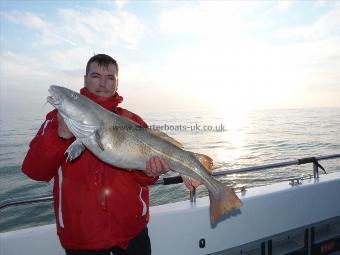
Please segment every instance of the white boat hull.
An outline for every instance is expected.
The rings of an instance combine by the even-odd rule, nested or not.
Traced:
[[[210,226],[209,207],[208,197],[197,199],[196,204],[186,201],[151,207],[150,212],[149,234],[152,242],[152,254],[156,255],[191,254],[237,254],[242,250],[243,254],[252,253],[262,253],[264,248],[266,254],[285,254],[308,245],[312,246],[325,240],[325,236],[320,229],[324,227],[323,222],[329,221],[331,228],[326,234],[329,238],[340,237],[340,173],[324,175],[317,179],[304,180],[302,184],[292,186],[287,181],[271,185],[253,188],[238,194],[245,205],[239,210],[231,213],[218,222],[216,226]],[[26,254],[39,255],[53,254],[57,255],[65,254],[60,245],[54,224],[7,232],[0,234],[0,255]],[[306,238],[311,240],[306,245]],[[291,245],[294,240],[295,246]]]

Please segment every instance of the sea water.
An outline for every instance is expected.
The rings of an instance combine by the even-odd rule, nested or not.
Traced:
[[[149,113],[140,114],[152,128],[160,129],[181,142],[186,150],[205,154],[214,159],[214,171],[233,169],[292,160],[305,157],[331,155],[340,153],[340,108],[312,108],[308,109],[277,109],[273,110],[233,111],[217,113],[205,112],[183,112]],[[46,194],[50,193],[53,183],[39,182],[30,179],[21,172],[21,165],[31,141],[44,119],[44,111],[40,113],[32,114],[1,115],[0,124],[0,201],[16,197]],[[54,222],[54,215],[51,201],[42,203],[17,206],[5,209],[0,212],[0,232]],[[248,173],[226,175],[218,178],[222,181],[236,188],[243,186],[250,187],[265,185],[311,174],[313,165],[309,164]],[[151,206],[188,199],[189,193],[183,184],[163,186],[151,186],[150,199]],[[320,162],[329,173],[340,170],[340,158]],[[208,195],[205,187],[200,186],[196,192],[199,197]]]

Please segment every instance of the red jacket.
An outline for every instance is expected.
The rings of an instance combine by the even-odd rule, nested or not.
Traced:
[[[66,162],[65,151],[74,139],[62,140],[57,133],[57,111],[55,110],[47,114],[45,121],[32,141],[22,167],[23,172],[31,178],[40,181],[49,181],[54,177],[54,184],[53,193],[57,230],[62,246],[69,249],[100,249],[109,248],[117,245],[123,248],[127,247],[128,241],[135,237],[146,225],[149,219],[149,194],[147,186],[154,183],[157,179],[148,177],[141,171],[135,171],[131,172],[114,167],[102,162],[86,149],[79,158],[72,162]],[[92,94],[86,89],[82,89],[81,93],[100,104],[107,109],[111,110],[136,122],[144,128],[148,125],[138,116],[117,106],[123,99],[117,94],[112,98],[104,100]]]

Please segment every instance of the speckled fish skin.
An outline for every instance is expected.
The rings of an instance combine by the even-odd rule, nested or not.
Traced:
[[[179,173],[190,177],[203,183],[209,191],[211,202],[211,222],[215,223],[220,216],[233,208],[239,208],[243,205],[232,189],[221,183],[208,174],[205,168],[193,154],[178,147],[154,134],[151,130],[142,128],[131,121],[105,109],[86,97],[69,89],[63,87],[52,85],[49,90],[50,95],[46,100],[55,107],[63,118],[67,126],[76,138],[76,140],[67,151],[70,161],[80,156],[84,146],[101,160],[111,165],[128,170],[132,169],[137,170],[145,170],[147,160],[154,156],[158,156],[167,162],[172,170]]]

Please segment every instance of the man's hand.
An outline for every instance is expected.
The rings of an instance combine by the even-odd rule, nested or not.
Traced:
[[[58,124],[58,133],[59,137],[63,138],[64,139],[69,139],[73,137],[73,135],[68,128],[65,123],[63,119],[60,115],[59,112],[57,116]]]
[[[156,157],[152,157],[147,161],[146,166],[146,170],[143,172],[150,177],[155,177],[164,174],[170,170],[170,166],[163,160],[161,158],[154,156]]]
[[[199,182],[188,177],[182,176],[181,176],[183,180],[183,182],[187,188],[191,191],[195,188],[199,187],[198,186],[202,184],[202,183]]]

